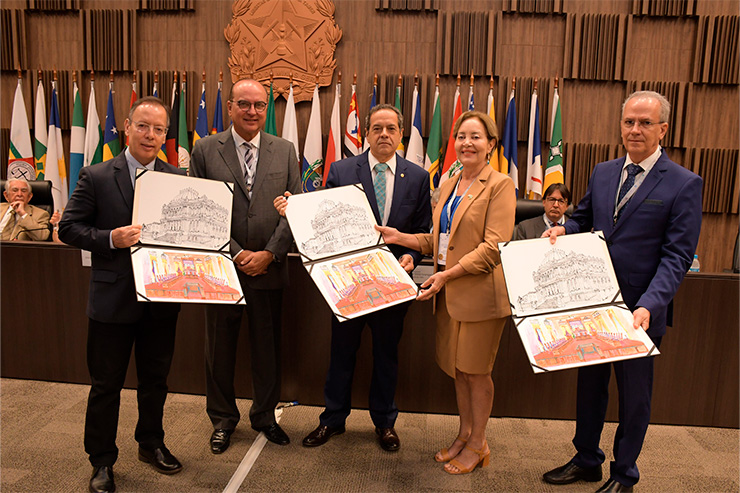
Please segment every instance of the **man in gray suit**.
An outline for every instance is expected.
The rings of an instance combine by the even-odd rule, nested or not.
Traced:
[[[282,290],[287,283],[286,255],[293,239],[286,219],[280,216],[273,206],[273,198],[287,190],[300,194],[300,170],[293,145],[289,141],[261,132],[266,120],[267,95],[263,86],[255,80],[241,79],[233,85],[227,106],[233,125],[225,131],[198,141],[193,150],[190,171],[192,176],[234,183],[230,249],[245,296],[248,321],[253,385],[253,403],[249,413],[252,428],[265,434],[268,440],[281,445],[289,444],[289,438],[275,421],[274,410],[280,397],[281,371],[280,365]],[[234,380],[237,341],[244,311],[243,306],[207,305],[206,310],[206,351],[207,411],[214,428],[210,441],[211,451],[216,455],[228,449],[231,436],[240,418],[235,399]]]
[[[553,183],[545,191],[543,198],[544,214],[536,217],[521,221],[516,227],[512,239],[516,240],[540,238],[545,230],[555,226],[564,224],[567,218],[565,214],[570,202],[571,194],[568,188],[563,183]]]

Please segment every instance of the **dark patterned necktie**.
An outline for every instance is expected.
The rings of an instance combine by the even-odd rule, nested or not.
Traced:
[[[636,175],[644,170],[639,166],[634,164],[629,164],[627,167],[627,171],[628,175],[621,187],[619,193],[617,201],[618,206],[629,191],[633,187],[635,180]],[[631,199],[630,199],[617,211],[617,221],[624,210]]]

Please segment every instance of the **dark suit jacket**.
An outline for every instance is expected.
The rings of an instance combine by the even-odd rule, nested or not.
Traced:
[[[235,255],[242,249],[253,251],[268,250],[278,257],[280,261],[269,264],[266,274],[254,277],[240,275],[241,282],[254,289],[277,289],[287,285],[287,268],[285,259],[292,242],[292,236],[286,219],[278,214],[272,201],[287,190],[294,194],[301,193],[300,170],[293,145],[288,141],[262,132],[255,180],[251,201],[248,197],[242,169],[237,155],[233,137],[230,128],[222,132],[199,140],[193,148],[190,166],[190,176],[235,183],[231,227],[231,254]]]
[[[527,219],[522,221],[516,225],[512,240],[533,239],[540,238],[546,229],[545,222],[542,215],[538,215],[537,217]]]
[[[130,248],[120,249],[110,249],[109,237],[113,229],[131,224],[134,192],[125,156],[123,152],[111,160],[91,166],[82,168],[76,188],[66,207],[60,224],[59,237],[63,242],[92,252],[92,268],[87,310],[88,318],[104,323],[133,323],[141,318],[146,304],[137,302],[130,252]],[[172,316],[179,311],[180,305],[172,303],[152,303],[151,313],[156,318]],[[157,159],[154,170],[184,175],[184,171]]]
[[[397,155],[393,196],[387,225],[395,228],[404,233],[425,233],[429,231],[431,223],[431,207],[428,172],[416,165]],[[326,184],[327,188],[350,185],[360,183],[362,185],[378,224],[382,224],[374,191],[374,187],[368,158],[369,150],[360,155],[342,160],[331,164]],[[421,254],[417,251],[395,245],[389,245],[390,249],[397,258],[405,254],[410,254],[414,260],[414,265],[418,265],[421,259]]]
[[[625,158],[599,163],[591,176],[587,191],[571,218],[565,224],[566,233],[586,232],[593,229],[604,233],[624,301],[631,310],[641,307],[649,309],[651,316],[648,334],[656,338],[665,334],[667,309],[692,261],[699,237],[702,217],[702,179],[669,159],[664,151],[626,207],[617,223],[613,222],[616,195]]]

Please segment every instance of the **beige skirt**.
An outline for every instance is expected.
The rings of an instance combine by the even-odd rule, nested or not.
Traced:
[[[437,295],[436,304],[436,361],[440,368],[452,378],[456,377],[456,369],[462,372],[470,374],[491,374],[498,350],[501,337],[508,317],[475,322],[461,322],[450,318],[446,307],[445,292],[443,288]]]

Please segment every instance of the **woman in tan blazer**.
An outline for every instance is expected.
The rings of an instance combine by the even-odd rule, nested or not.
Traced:
[[[490,451],[486,439],[485,430],[492,409],[494,389],[491,374],[501,335],[510,311],[500,260],[498,242],[510,240],[514,229],[516,196],[514,184],[510,178],[492,169],[487,163],[499,140],[495,123],[484,113],[468,111],[458,119],[453,130],[457,157],[464,168],[440,187],[440,198],[433,215],[433,233],[411,235],[386,227],[378,227],[387,243],[403,245],[434,256],[435,273],[422,284],[418,300],[434,299],[437,324],[436,341],[436,357],[439,367],[454,379],[460,419],[458,436],[449,448],[443,448],[434,457],[439,462],[446,462],[445,471],[452,474],[471,473],[477,465],[488,465]]]

